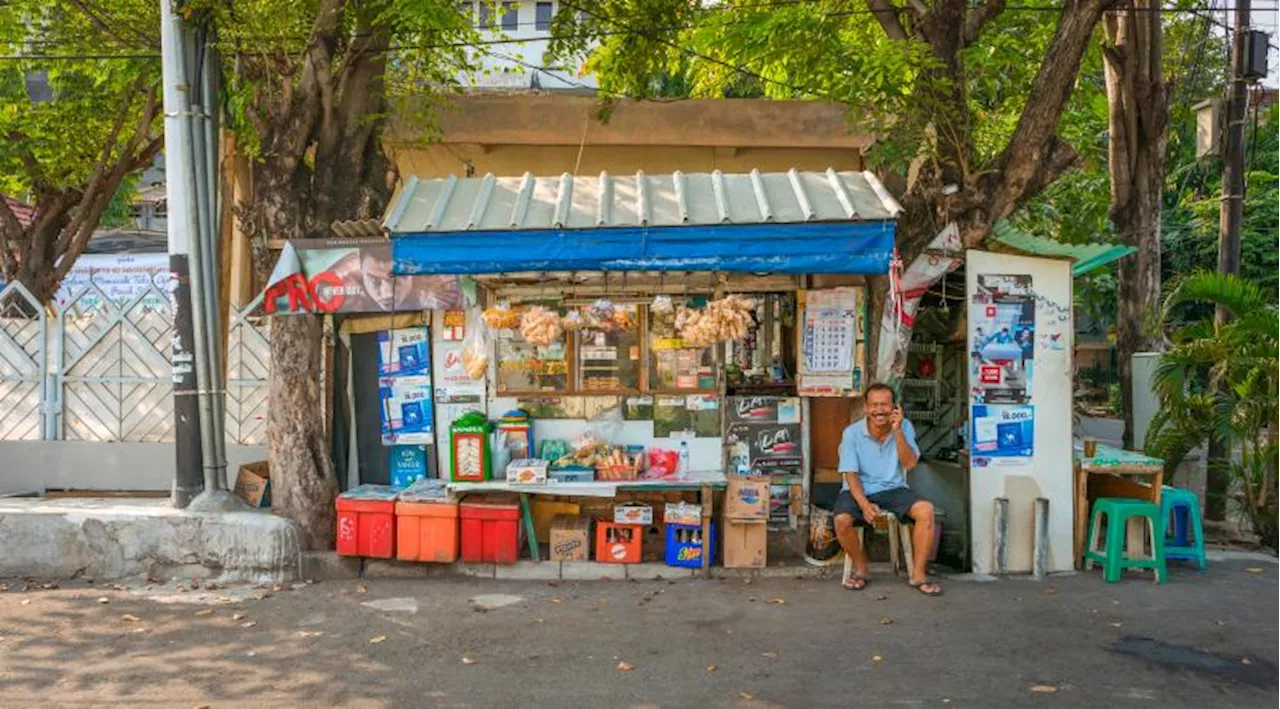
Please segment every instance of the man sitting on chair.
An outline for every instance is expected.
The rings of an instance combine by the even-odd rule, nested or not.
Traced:
[[[913,427],[896,404],[893,390],[885,384],[877,383],[868,387],[865,393],[865,417],[845,428],[839,450],[839,470],[844,482],[834,506],[836,535],[842,548],[852,560],[855,573],[843,584],[849,590],[862,590],[869,582],[868,560],[854,527],[859,523],[870,524],[884,512],[893,513],[903,524],[914,523],[912,539],[913,561],[909,585],[928,596],[940,595],[942,590],[938,584],[928,581],[926,566],[933,540],[934,506],[908,488],[904,474],[919,462],[919,451]]]

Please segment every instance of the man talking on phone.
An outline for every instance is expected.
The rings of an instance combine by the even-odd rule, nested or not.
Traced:
[[[836,535],[842,548],[853,561],[854,573],[844,584],[848,590],[863,590],[869,582],[869,568],[866,553],[859,542],[855,528],[858,523],[870,524],[883,513],[891,513],[904,523],[913,523],[913,565],[909,585],[927,596],[941,596],[942,588],[927,578],[927,561],[933,541],[934,509],[932,503],[913,492],[907,485],[906,473],[918,463],[920,455],[913,426],[904,417],[902,408],[896,404],[894,391],[884,383],[874,383],[865,392],[865,417],[845,428],[839,450],[839,471],[843,479],[842,489],[834,505]]]

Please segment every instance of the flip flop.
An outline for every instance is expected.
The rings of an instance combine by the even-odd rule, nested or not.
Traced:
[[[842,582],[842,586],[845,590],[852,591],[862,591],[869,585],[870,579],[866,577],[857,575],[851,575],[848,582]],[[861,585],[856,584],[860,581]]]
[[[918,582],[908,582],[909,586],[915,589],[924,595],[934,597],[943,595],[943,589],[937,583],[927,580]],[[931,586],[932,590],[926,589],[925,586]]]

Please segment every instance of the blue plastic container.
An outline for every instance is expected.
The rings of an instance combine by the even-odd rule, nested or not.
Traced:
[[[709,539],[701,540],[702,543],[693,543],[695,536],[700,537],[702,532],[700,525],[690,525],[666,524],[665,564],[673,567],[702,568],[702,554],[711,553],[711,563],[714,564],[717,560],[715,552],[715,523],[711,522],[709,532]]]

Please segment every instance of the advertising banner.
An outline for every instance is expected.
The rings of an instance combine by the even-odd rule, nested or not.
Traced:
[[[71,312],[82,314],[96,310],[101,304],[102,298],[99,291],[115,304],[124,305],[143,295],[142,306],[154,310],[168,310],[170,306],[168,297],[169,257],[166,253],[142,254],[82,254],[63,280],[55,296],[55,303],[63,310],[76,298]],[[91,283],[97,290],[88,287]]]
[[[462,292],[457,277],[440,275],[420,276],[399,276],[392,273],[391,247],[386,239],[324,239],[290,241],[285,247],[270,277],[262,306],[264,314],[319,313],[386,313],[459,308],[462,304]]]
[[[972,408],[972,458],[974,466],[981,467],[995,461],[996,465],[1006,462],[1010,464],[1021,463],[1030,459],[1034,453],[1034,405],[996,405],[974,404]]]

